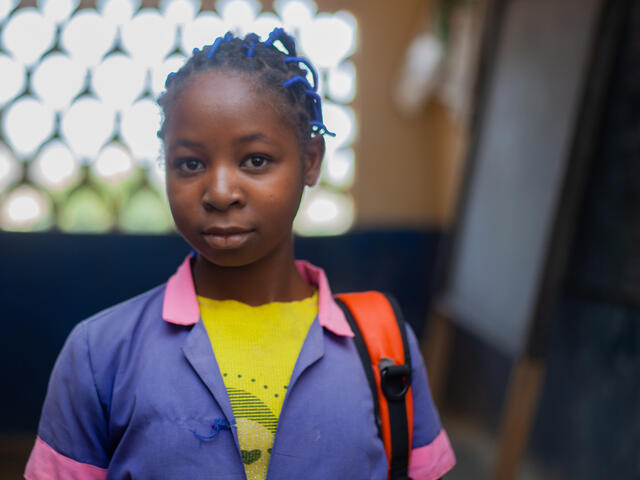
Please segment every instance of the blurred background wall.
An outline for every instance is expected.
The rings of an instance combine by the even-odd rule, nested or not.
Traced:
[[[357,68],[355,97],[345,104],[355,112],[356,135],[349,146],[354,151],[353,178],[336,186],[327,180],[321,187],[349,198],[356,213],[343,234],[331,236],[301,236],[295,244],[299,255],[325,267],[336,291],[378,289],[392,292],[403,306],[408,320],[420,336],[425,330],[433,296],[438,288],[462,180],[473,115],[473,94],[487,8],[510,2],[414,0],[395,2],[356,0],[315,0],[319,12],[347,11],[358,24],[354,50],[347,58]],[[638,142],[637,74],[640,21],[638,2],[628,1],[628,15],[619,40],[604,122],[579,221],[566,281],[563,285],[550,342],[547,374],[521,478],[640,478],[640,418],[639,414],[640,328],[636,291],[627,287],[638,279],[626,258],[639,258],[635,208],[638,197]],[[5,394],[0,401],[0,473],[1,478],[17,478],[31,446],[50,370],[67,334],[76,323],[99,310],[165,281],[189,248],[176,234],[124,234],[118,225],[114,233],[63,233],[56,228],[33,233],[0,230],[0,301],[3,306],[0,358],[9,368],[2,374]],[[458,455],[458,466],[450,478],[490,478],[501,411],[513,359],[464,330],[456,327],[448,381],[439,405]],[[424,63],[412,64],[411,47],[427,59]],[[408,102],[397,93],[397,88],[414,91]],[[410,84],[412,71],[430,81]],[[212,11],[217,4],[204,1],[201,9]],[[142,8],[156,8],[159,2],[143,1]],[[19,9],[40,6],[35,2],[21,2]],[[262,10],[272,11],[273,2],[263,1]],[[94,8],[95,2],[82,2],[80,8]],[[0,201],[8,198],[7,190],[0,192]]]
[[[359,22],[359,46],[354,59],[358,66],[359,85],[355,105],[359,114],[360,136],[356,148],[358,163],[353,193],[358,209],[357,226],[364,228],[440,228],[451,220],[457,178],[459,173],[462,125],[454,119],[454,114],[439,100],[424,103],[421,108],[410,115],[402,114],[392,95],[394,84],[398,82],[409,45],[420,32],[436,21],[437,2],[420,0],[407,0],[398,5],[392,2],[340,1],[327,0],[318,3],[328,11],[346,9],[354,13]],[[478,17],[482,14],[481,4],[474,8]]]

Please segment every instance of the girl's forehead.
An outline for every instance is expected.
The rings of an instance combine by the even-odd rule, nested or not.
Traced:
[[[284,111],[284,99],[274,92],[261,86],[257,80],[246,73],[227,70],[208,70],[199,73],[190,78],[176,98],[172,110],[172,116],[179,110],[194,110],[203,113],[231,108],[242,110],[259,110],[266,109],[276,112]]]
[[[249,75],[239,72],[210,70],[201,72],[189,80],[175,99],[171,114],[167,119],[166,136],[171,137],[187,134],[194,135],[200,132],[210,134],[223,129],[229,134],[247,130],[263,132],[270,135],[282,136],[283,131],[297,142],[295,132],[281,110],[282,100],[276,93],[260,87]],[[235,130],[230,130],[233,125]]]
[[[173,131],[205,123],[209,126],[218,125],[222,123],[242,123],[266,130],[281,129],[292,130],[290,115],[283,98],[275,92],[261,86],[257,80],[247,73],[230,70],[206,70],[195,75],[187,81],[173,103],[170,114],[167,118],[167,134]]]
[[[257,101],[269,93],[259,86],[258,80],[245,73],[227,69],[223,70],[211,69],[200,72],[190,77],[175,101],[179,102],[182,97],[186,96],[204,98],[226,98],[230,97],[233,99],[249,97]]]

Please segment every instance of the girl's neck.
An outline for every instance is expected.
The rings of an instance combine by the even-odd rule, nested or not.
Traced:
[[[276,301],[284,302],[305,299],[313,294],[313,288],[302,278],[295,265],[292,247],[290,251],[278,252],[263,258],[251,264],[239,267],[223,267],[213,264],[201,255],[197,256],[192,265],[192,269],[195,287],[198,295],[218,300],[231,299],[253,306],[260,305]]]

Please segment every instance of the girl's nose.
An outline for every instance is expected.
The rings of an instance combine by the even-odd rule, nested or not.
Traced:
[[[202,197],[202,205],[208,211],[216,210],[221,211],[225,211],[233,206],[242,206],[245,202],[245,197],[234,172],[223,166],[219,166],[215,168],[212,168]]]

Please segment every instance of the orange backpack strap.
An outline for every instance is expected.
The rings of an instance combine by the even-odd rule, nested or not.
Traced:
[[[396,302],[391,298],[379,292],[371,291],[336,295],[336,299],[355,335],[354,342],[360,356],[374,400],[374,411],[379,434],[383,441],[389,464],[389,479],[408,479],[408,464],[412,438],[413,420],[413,397],[411,393],[411,364],[404,321]]]

